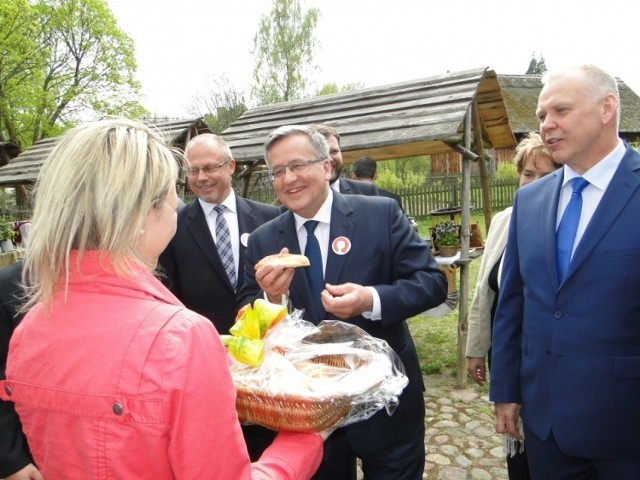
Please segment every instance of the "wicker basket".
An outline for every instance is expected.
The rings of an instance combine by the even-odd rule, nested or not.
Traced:
[[[351,402],[347,397],[321,400],[289,395],[280,395],[274,396],[255,389],[249,390],[238,387],[236,405],[239,418],[241,423],[258,424],[276,430],[305,431],[320,431],[331,426],[348,414],[351,408]]]
[[[305,431],[321,431],[331,426],[348,414],[351,408],[351,398],[347,396],[322,399],[291,395],[274,395],[262,390],[237,386],[237,395],[236,406],[240,422],[261,425],[276,430]],[[322,355],[308,359],[312,362],[338,368],[349,368],[344,358],[339,355]]]

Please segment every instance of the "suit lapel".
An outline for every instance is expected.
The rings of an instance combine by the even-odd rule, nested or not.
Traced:
[[[247,234],[248,234],[257,228],[255,216],[253,214],[250,204],[240,197],[236,196],[236,202],[238,225],[240,237],[239,248],[239,272],[243,272],[245,263],[246,241],[243,244],[243,235],[245,239]],[[243,283],[244,275],[238,275],[238,291]]]
[[[304,319],[316,324],[320,321],[315,308],[312,296],[310,284],[307,276],[305,268],[296,268],[294,272],[294,277],[290,286],[290,297],[294,300],[295,308],[305,308]],[[296,230],[295,229],[295,220],[292,212],[288,211],[276,218],[278,235],[277,242],[278,253],[282,248],[287,247],[290,253],[301,254]],[[295,300],[299,298],[299,302]]]
[[[585,261],[609,230],[612,223],[616,221],[631,198],[640,186],[640,179],[635,171],[640,170],[640,157],[633,150],[628,148],[626,153],[614,175],[588,225],[580,242],[577,246],[568,269],[567,278]]]
[[[191,204],[185,207],[189,209],[187,216],[186,226],[194,241],[204,256],[211,265],[218,276],[222,279],[229,289],[233,290],[223,265],[220,259],[203,211],[198,200],[194,200]]]
[[[559,285],[558,278],[556,252],[556,220],[560,191],[563,179],[563,170],[560,169],[551,174],[552,176],[539,194],[543,198],[542,207],[539,212],[540,218],[539,230],[543,247],[544,257],[545,263],[551,284],[557,289]]]
[[[356,222],[353,216],[353,209],[345,197],[340,194],[334,194],[333,206],[332,206],[328,253],[325,275],[325,283],[335,284],[339,284],[342,271],[347,258],[348,254],[339,255],[334,252],[332,246],[333,241],[339,237],[344,237],[349,240],[353,240],[353,234]]]

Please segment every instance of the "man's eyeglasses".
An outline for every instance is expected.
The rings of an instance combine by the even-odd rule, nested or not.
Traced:
[[[231,157],[221,164],[210,164],[203,167],[202,168],[192,167],[187,168],[187,172],[189,176],[194,176],[192,177],[198,176],[200,172],[204,173],[205,175],[209,175],[214,173],[231,161]]]
[[[286,165],[276,166],[268,171],[268,176],[271,181],[282,178],[285,175],[287,168],[293,173],[300,172],[306,169],[309,165],[324,161],[324,159],[316,159],[314,160],[294,160],[290,162]]]

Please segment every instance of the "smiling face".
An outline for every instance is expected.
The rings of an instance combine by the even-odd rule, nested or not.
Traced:
[[[197,175],[188,175],[188,182],[190,188],[198,198],[213,204],[220,204],[230,195],[232,187],[232,176],[235,170],[235,160],[231,158],[226,150],[209,138],[197,136],[189,145],[185,153],[189,163],[189,168],[198,169]],[[201,170],[207,167],[221,165],[229,159],[231,160],[223,166],[208,174]]]
[[[544,86],[541,92],[536,113],[540,122],[540,134],[545,144],[551,151],[556,162],[568,165],[579,173],[583,173],[594,165],[615,147],[617,134],[615,124],[615,117],[617,110],[617,101],[614,95],[599,96],[580,71],[571,71],[554,78]]]
[[[328,158],[321,162],[311,164],[296,173],[287,168],[284,175],[274,180],[273,185],[278,198],[286,208],[308,219],[314,216],[327,198],[329,186],[328,181],[331,175],[331,163]],[[310,161],[315,160],[316,156],[309,137],[301,133],[297,133],[285,137],[277,141],[270,146],[268,154],[268,162],[271,169],[281,166],[285,166],[295,160],[303,160]]]

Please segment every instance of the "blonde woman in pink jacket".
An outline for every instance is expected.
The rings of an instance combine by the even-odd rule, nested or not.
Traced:
[[[0,389],[3,401],[14,401],[35,460],[45,480],[66,479],[307,479],[315,472],[322,455],[321,434],[281,432],[257,463],[250,463],[235,409],[235,391],[227,365],[227,355],[211,322],[186,308],[152,275],[158,257],[176,231],[176,184],[180,161],[157,134],[145,125],[126,120],[109,120],[79,126],[63,136],[43,167],[36,186],[36,202],[31,235],[24,263],[24,282],[28,287],[25,307],[30,309],[11,340],[6,379]]]

